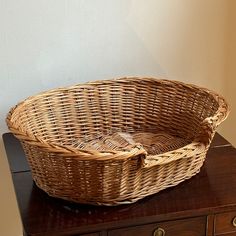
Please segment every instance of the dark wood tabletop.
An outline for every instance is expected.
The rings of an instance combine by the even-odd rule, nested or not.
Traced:
[[[11,133],[5,133],[3,138],[11,172],[23,225],[25,235],[65,235],[89,233],[84,235],[94,235],[91,233],[99,231],[104,232],[108,228],[117,228],[129,225],[134,226],[141,223],[143,224],[152,222],[198,216],[225,211],[228,210],[236,209],[236,149],[220,135],[216,134],[207,155],[206,161],[199,174],[184,182],[174,187],[162,191],[154,195],[148,197],[133,204],[109,207],[82,205],[50,197],[36,186],[32,180],[31,173],[21,146],[17,139]]]

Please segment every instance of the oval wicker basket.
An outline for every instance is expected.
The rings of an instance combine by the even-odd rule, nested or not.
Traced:
[[[33,179],[37,185],[51,196],[66,199],[74,202],[104,205],[114,205],[131,203],[169,187],[174,186],[198,173],[205,159],[206,154],[217,127],[228,115],[228,106],[223,97],[209,90],[180,82],[150,78],[141,78],[133,77],[110,80],[99,81],[56,89],[33,96],[20,103],[11,110],[6,119],[9,129],[21,142],[32,170]]]

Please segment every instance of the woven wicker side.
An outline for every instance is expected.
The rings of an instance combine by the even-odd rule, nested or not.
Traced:
[[[11,110],[7,118],[7,123],[10,130],[21,140],[32,170],[33,177],[37,185],[52,196],[83,203],[113,205],[132,202],[171,186],[175,185],[199,172],[204,161],[207,150],[217,127],[228,115],[228,105],[222,97],[206,89],[173,81],[161,80],[149,78],[123,78],[116,80],[100,81],[53,90],[28,98]],[[134,138],[132,143],[129,138],[125,140],[117,134],[126,133]],[[148,140],[157,138],[153,143]],[[168,144],[169,139],[174,145]]]
[[[159,130],[163,130],[179,136],[191,139],[196,135],[203,120],[207,117],[212,115],[217,109],[217,102],[211,94],[194,87],[187,86],[177,83],[147,79],[139,79],[135,79],[112,81],[105,83],[102,82],[89,85],[80,85],[65,89],[54,90],[30,99],[28,103],[22,104],[18,106],[13,118],[15,122],[14,126],[20,127],[23,132],[27,131],[29,135],[36,137],[42,141],[49,143],[61,144],[66,140],[73,138],[80,138],[87,135],[92,136],[97,134],[97,132],[122,131],[130,132],[151,130],[155,129]]]
[[[83,203],[99,204],[106,203],[109,205],[116,203],[115,199],[126,199],[135,187],[135,181],[134,177],[136,172],[140,170],[141,164],[139,156],[135,157],[128,161],[110,161],[112,160],[104,161],[88,161],[79,160],[70,156],[66,157],[57,153],[53,154],[41,150],[25,143],[23,143],[23,146],[31,167],[34,180],[38,186],[49,194],[49,195]]]
[[[164,81],[137,78],[135,79],[110,81],[106,83],[101,82],[88,85],[80,85],[65,89],[54,90],[29,99],[27,103],[19,105],[16,109],[12,118],[15,121],[14,126],[34,137],[46,143],[53,143],[59,145],[68,140],[88,136],[92,137],[99,132],[121,131],[132,132],[153,130],[154,129],[160,130],[192,140],[198,133],[202,122],[205,118],[214,114],[218,108],[218,104],[214,97],[206,91],[179,83],[172,83]]]

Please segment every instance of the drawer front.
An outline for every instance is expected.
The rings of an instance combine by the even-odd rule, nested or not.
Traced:
[[[108,232],[108,236],[136,236],[134,235],[143,236],[205,236],[206,232],[206,217],[196,217],[198,218],[193,218],[189,219],[172,221],[155,223],[133,227],[125,228],[114,230],[112,230]]]
[[[100,234],[98,233],[91,233],[87,234],[79,235],[80,236],[100,236]]]
[[[236,236],[236,232],[234,233],[230,233],[224,234],[220,234],[220,236]]]
[[[223,234],[234,233],[236,236],[236,212],[227,212],[229,213],[225,213],[217,214],[215,216],[215,234]]]

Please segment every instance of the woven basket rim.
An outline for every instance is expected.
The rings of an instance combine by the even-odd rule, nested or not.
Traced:
[[[139,80],[139,82],[145,81],[162,83],[171,86],[175,85],[179,86],[183,86],[190,89],[197,89],[211,95],[219,105],[219,107],[214,115],[208,117],[202,122],[212,126],[212,120],[217,116],[222,118],[218,121],[218,125],[224,120],[225,120],[229,113],[229,106],[225,99],[222,96],[215,92],[206,88],[195,85],[174,80],[165,79],[150,77],[123,77],[119,78],[104,80],[98,80],[64,87],[60,87],[41,92],[35,95],[28,97],[11,108],[6,118],[6,122],[10,130],[14,135],[19,137],[25,141],[23,142],[29,142],[33,145],[39,146],[58,153],[60,156],[73,155],[76,157],[79,153],[82,158],[88,158],[92,155],[97,155],[97,160],[118,159],[126,159],[135,155],[144,154],[142,155],[147,155],[146,151],[140,146],[135,146],[133,149],[124,151],[107,151],[103,152],[95,150],[90,150],[73,148],[65,145],[60,145],[49,142],[42,140],[26,131],[22,130],[15,126],[14,121],[12,121],[12,115],[19,109],[28,103],[33,101],[38,98],[54,92],[67,92],[76,88],[92,88],[100,84],[124,83],[128,83]],[[192,149],[192,145],[194,142],[197,148],[202,146],[202,141],[197,139],[192,141],[193,142],[173,151],[166,152],[162,154],[155,155],[155,157],[163,157],[163,154],[171,153],[188,148]]]

